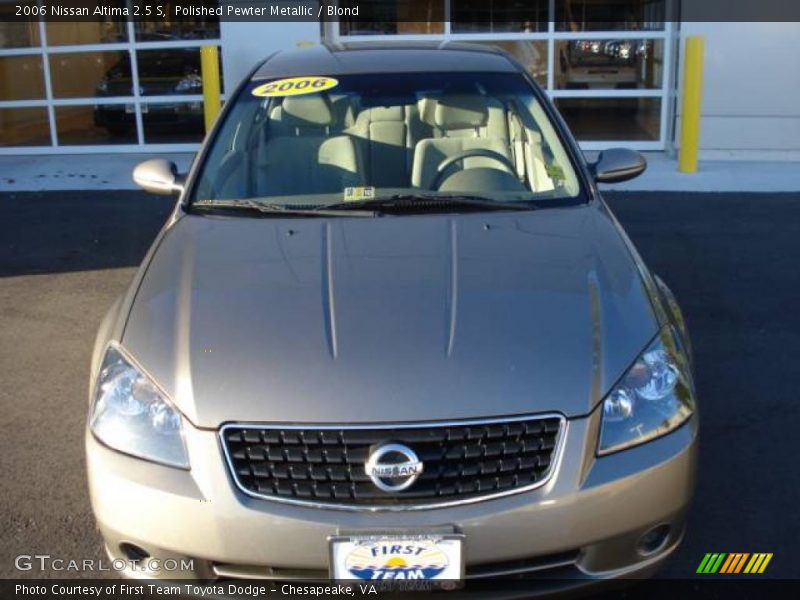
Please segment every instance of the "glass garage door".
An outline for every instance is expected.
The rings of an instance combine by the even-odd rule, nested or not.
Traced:
[[[16,3],[0,5],[0,154],[84,152],[140,151],[145,144],[149,150],[194,150],[204,135],[202,84],[200,73],[200,46],[219,42],[219,21],[211,19],[145,22],[112,19],[90,22],[46,22],[32,16],[27,22],[4,20],[2,12],[13,11]],[[171,13],[171,2],[161,2]],[[40,2],[32,1],[24,4],[36,5]]]
[[[499,46],[514,55],[551,96],[584,149],[591,150],[621,144],[642,150],[662,150],[669,136],[669,100],[674,84],[672,70],[674,24],[666,20],[669,0],[405,0],[401,1],[377,0],[370,13],[374,20],[368,23],[344,20],[327,28],[327,35],[338,41],[426,40],[461,41]]]

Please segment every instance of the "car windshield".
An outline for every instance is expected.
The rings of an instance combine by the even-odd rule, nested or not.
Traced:
[[[235,100],[204,161],[191,198],[197,204],[245,201],[250,207],[256,202],[276,208],[315,208],[380,199],[466,197],[534,205],[535,201],[578,198],[581,188],[573,166],[551,122],[527,80],[518,73],[473,72],[433,73],[367,74],[284,78],[250,82]]]

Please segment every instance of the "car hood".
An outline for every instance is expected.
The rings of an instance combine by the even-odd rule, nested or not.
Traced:
[[[593,205],[526,212],[362,218],[271,219],[184,215],[167,231],[144,276],[129,315],[122,343],[195,425],[212,428],[231,421],[342,423],[442,420],[555,411],[571,416],[588,414],[657,332],[658,325],[635,263],[614,222],[601,207]]]

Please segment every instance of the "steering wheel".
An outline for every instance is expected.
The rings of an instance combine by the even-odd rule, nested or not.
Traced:
[[[504,166],[508,168],[511,173],[516,173],[516,166],[508,157],[494,150],[476,148],[476,149],[467,150],[442,160],[438,165],[436,169],[436,173],[430,186],[431,190],[438,190],[444,178],[444,176],[448,168],[457,162],[470,157],[482,157],[490,159],[500,163]]]

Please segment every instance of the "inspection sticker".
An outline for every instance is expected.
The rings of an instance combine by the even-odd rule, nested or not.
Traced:
[[[563,168],[554,162],[553,164],[546,164],[545,169],[547,174],[551,179],[558,180],[564,180],[565,176]]]
[[[259,86],[252,90],[252,95],[259,97],[280,97],[316,93],[336,87],[338,84],[338,80],[330,77],[310,76],[302,76],[282,79],[274,81]]]
[[[361,201],[375,199],[375,188],[371,186],[366,186],[364,187],[348,187],[344,188],[344,201],[348,202],[353,201]]]

